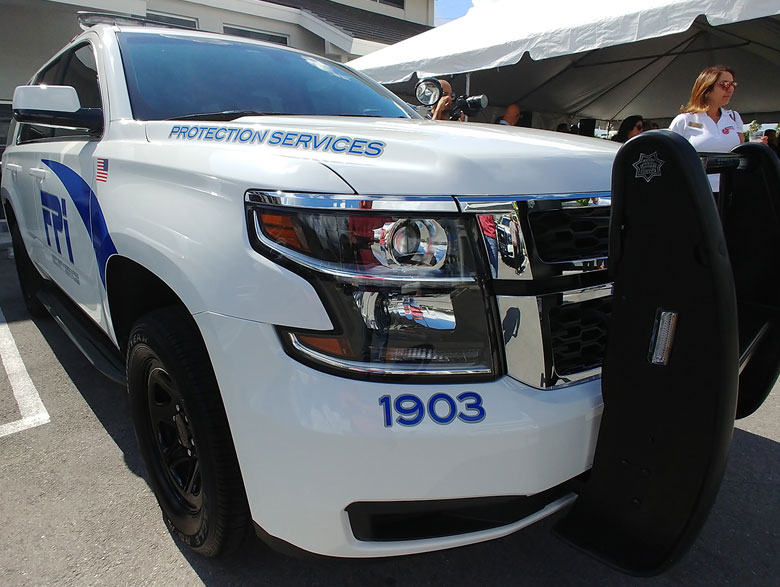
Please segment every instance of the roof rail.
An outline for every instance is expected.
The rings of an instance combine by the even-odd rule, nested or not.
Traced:
[[[84,30],[98,24],[163,27],[168,28],[188,30],[192,30],[191,28],[179,25],[158,21],[151,18],[116,13],[92,11],[77,11],[77,17],[79,26]]]

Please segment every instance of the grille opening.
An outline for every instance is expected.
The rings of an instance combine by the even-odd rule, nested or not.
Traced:
[[[507,496],[427,501],[393,502],[355,502],[346,508],[353,534],[358,541],[404,541],[460,535],[503,526],[519,521],[539,511],[549,504],[571,492],[563,484],[531,496]]]
[[[586,259],[607,258],[608,252],[610,206],[601,207],[584,207],[534,211],[528,214],[530,228],[538,256],[543,262],[554,263]]]
[[[549,314],[554,366],[557,375],[569,375],[600,367],[602,364],[606,349],[608,322],[611,314],[612,298],[610,296],[551,308]]]

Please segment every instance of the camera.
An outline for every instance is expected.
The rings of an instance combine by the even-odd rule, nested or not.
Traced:
[[[477,114],[488,105],[488,99],[485,94],[473,96],[461,96],[453,97],[452,104],[449,114],[449,120],[459,120],[461,115],[473,116]],[[434,78],[426,78],[421,80],[416,84],[415,91],[415,96],[419,103],[429,107],[435,106],[443,94],[443,90],[440,82]]]

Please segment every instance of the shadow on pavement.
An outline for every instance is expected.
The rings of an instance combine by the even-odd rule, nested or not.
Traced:
[[[25,307],[15,274],[13,271],[14,283],[3,284],[11,286],[4,297],[3,306],[4,314],[8,323],[32,320],[72,382],[118,447],[122,450],[127,465],[131,472],[139,476],[144,477],[144,467],[139,454],[129,411],[129,407],[125,388],[108,379],[94,368],[52,318],[31,318]],[[18,295],[10,289],[18,290]]]

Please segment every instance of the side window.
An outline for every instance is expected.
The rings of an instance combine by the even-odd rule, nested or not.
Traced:
[[[40,85],[63,85],[75,87],[82,108],[102,108],[95,56],[91,45],[83,44],[64,53],[36,76],[33,84]],[[76,129],[56,128],[27,124],[21,125],[19,142],[74,136],[89,136],[82,130]]]
[[[62,78],[58,85],[71,86],[75,88],[82,108],[102,108],[95,56],[91,45],[86,44],[69,51],[66,55],[67,60]],[[78,130],[54,128],[54,137],[77,136],[86,134],[83,130]]]
[[[62,65],[64,61],[64,56],[60,56],[53,62],[38,74],[33,81],[33,85],[58,85],[62,70]],[[54,129],[49,127],[27,124],[22,124],[20,127],[19,143],[43,139],[53,137]]]
[[[45,85],[58,85],[62,71],[62,65],[65,61],[63,56],[61,56],[51,64],[38,75],[35,81],[36,84]]]

